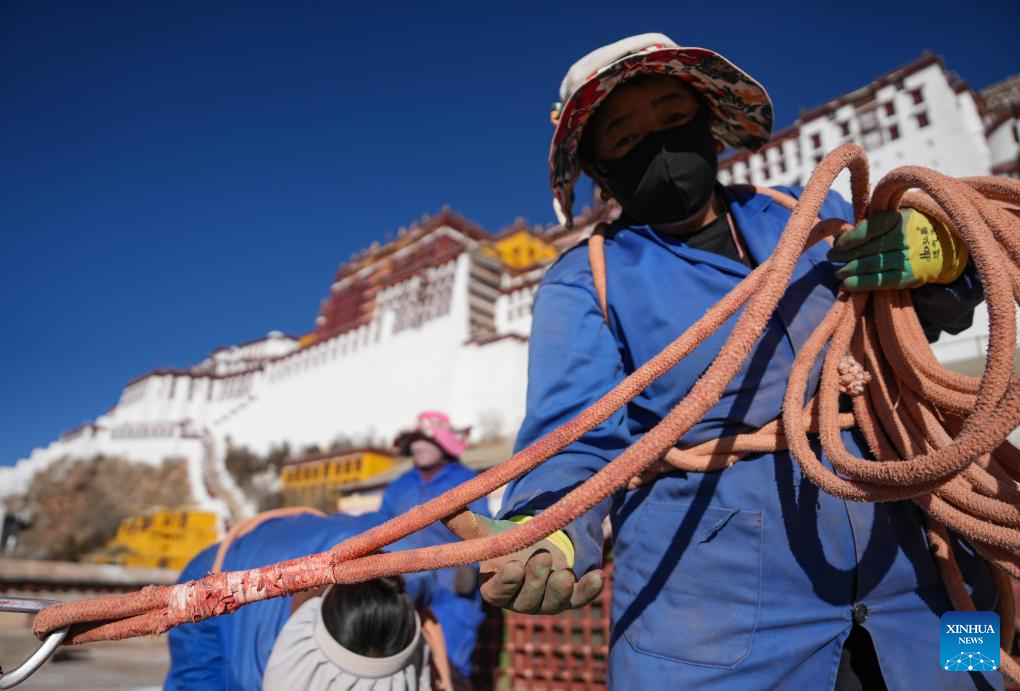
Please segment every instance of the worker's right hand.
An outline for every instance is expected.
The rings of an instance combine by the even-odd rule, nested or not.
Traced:
[[[555,542],[569,539],[560,532],[561,539],[546,538],[536,544],[509,555],[484,561],[480,564],[482,597],[490,604],[517,612],[535,614],[553,614],[587,605],[599,595],[603,586],[603,573],[599,570],[590,571],[577,581],[572,568],[572,555],[568,556]],[[465,512],[447,522],[448,527],[463,539],[493,535],[516,528],[521,520],[495,520],[472,512]]]

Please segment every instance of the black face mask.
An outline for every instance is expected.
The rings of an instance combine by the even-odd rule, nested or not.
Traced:
[[[650,133],[625,155],[616,159],[596,163],[592,166],[601,176],[609,191],[620,204],[626,214],[643,223],[659,225],[678,222],[694,214],[708,203],[716,183],[717,166],[716,145],[711,133],[706,113],[702,108],[691,121],[677,127]]]

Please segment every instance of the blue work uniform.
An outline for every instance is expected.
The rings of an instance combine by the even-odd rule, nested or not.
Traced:
[[[667,688],[717,689],[834,688],[843,643],[856,621],[872,636],[883,675],[891,689],[1002,688],[999,673],[946,673],[939,664],[939,615],[952,608],[923,531],[920,510],[910,501],[876,504],[845,501],[822,492],[806,478],[788,451],[752,455],[719,473],[668,472],[653,483],[608,498],[565,528],[576,549],[575,572],[582,574],[602,563],[604,517],[611,517],[615,563],[610,660],[610,685],[624,689]],[[575,415],[663,349],[749,274],[750,268],[727,257],[694,248],[645,226],[618,223],[605,241],[608,322],[599,309],[585,245],[569,250],[546,274],[535,301],[530,345],[527,413],[516,444],[521,449]],[[828,243],[820,243],[799,258],[788,289],[749,358],[716,405],[681,440],[682,447],[759,428],[780,415],[787,379],[795,356],[832,305],[839,284],[826,257]],[[596,429],[508,487],[501,516],[538,513],[611,461],[664,417],[687,392],[711,362],[734,326],[734,317],[700,347]],[[791,214],[783,206],[749,188],[728,188],[725,199],[755,265],[770,257]],[[966,327],[983,294],[976,273],[971,269],[951,286],[927,285],[912,291],[918,314],[952,332]],[[979,609],[992,609],[996,598],[990,575],[968,545],[954,535],[954,548]],[[820,216],[853,220],[850,205],[833,193]],[[868,455],[859,430],[846,430],[842,439],[852,454]],[[816,365],[808,392],[816,391],[820,365]],[[782,188],[796,197],[802,190]]]
[[[171,666],[163,687],[167,691],[261,690],[265,667],[275,642],[291,613],[291,595],[248,604],[230,614],[176,627],[168,632]],[[323,551],[348,538],[363,532],[383,522],[386,517],[378,513],[353,516],[338,513],[328,516],[309,514],[276,518],[265,522],[235,541],[225,554],[222,570],[229,571],[254,568]],[[218,547],[216,543],[195,556],[183,571],[178,582],[186,582],[204,577],[210,573]],[[406,590],[419,605],[427,604],[435,577],[411,575],[405,579]],[[407,548],[407,544],[396,542],[393,549]]]
[[[443,629],[450,664],[463,676],[469,678],[471,674],[471,658],[477,639],[478,630],[484,618],[480,594],[476,586],[470,595],[460,595],[454,589],[455,567],[435,571],[436,581],[430,607]],[[437,497],[476,476],[476,472],[457,462],[448,462],[426,483],[416,467],[390,484],[385,491],[380,511],[389,517],[397,516],[420,504]],[[439,521],[403,539],[401,549],[433,546],[459,541],[456,536]],[[484,497],[469,505],[472,511],[490,516]],[[474,568],[477,579],[477,565],[465,568]]]

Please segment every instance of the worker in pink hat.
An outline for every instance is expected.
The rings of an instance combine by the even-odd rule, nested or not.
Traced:
[[[458,461],[468,446],[468,429],[455,429],[446,413],[427,411],[419,414],[414,427],[399,434],[393,442],[399,455],[410,456],[414,467],[389,485],[384,495],[381,511],[390,516],[397,516],[452,489],[478,474]],[[436,586],[431,607],[444,630],[455,690],[470,689],[471,657],[477,638],[478,629],[484,617],[478,586],[478,566],[464,566],[436,571]],[[449,543],[458,538],[438,521],[405,539],[408,547],[423,547]],[[481,499],[471,504],[471,510],[489,516],[485,500]]]

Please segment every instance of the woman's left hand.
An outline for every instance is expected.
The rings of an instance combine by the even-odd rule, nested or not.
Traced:
[[[948,227],[914,209],[904,208],[898,211],[880,212],[864,220],[852,230],[838,237],[828,255],[830,261],[844,264],[836,273],[846,290],[865,290],[914,288],[927,283],[951,283],[963,273],[970,254],[961,237]]]

